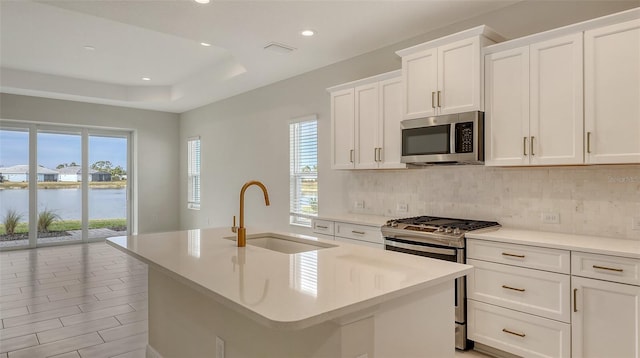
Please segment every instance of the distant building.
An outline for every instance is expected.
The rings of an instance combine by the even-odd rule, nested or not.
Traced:
[[[4,167],[0,168],[0,175],[3,181],[14,182],[28,182],[29,178],[29,165],[16,165],[9,167]],[[59,174],[57,171],[40,166],[38,166],[37,171],[37,182],[53,182],[58,181]]]
[[[58,181],[65,182],[82,182],[82,166],[70,166],[58,169],[59,177]],[[89,181],[103,182],[112,180],[110,173],[98,171],[93,169],[89,169]]]

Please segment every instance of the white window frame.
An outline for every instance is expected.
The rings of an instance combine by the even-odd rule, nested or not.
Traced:
[[[199,135],[195,137],[188,137],[187,142],[187,209],[200,210],[201,194],[201,139]],[[193,147],[197,145],[197,149]]]
[[[311,180],[315,179],[317,186],[318,178],[318,164],[317,153],[318,133],[317,128],[318,122],[316,114],[293,119],[289,123],[290,153],[289,161],[290,167],[290,216],[289,223],[292,225],[311,227],[311,219],[318,216],[317,197],[316,197],[315,210],[310,211],[308,210],[302,211],[302,205],[301,184],[302,180]],[[298,130],[298,125],[305,122],[315,122],[316,126],[315,138],[316,142],[315,165],[315,171],[305,172],[301,171],[300,158],[300,133],[293,132]],[[308,207],[310,205],[304,204]]]

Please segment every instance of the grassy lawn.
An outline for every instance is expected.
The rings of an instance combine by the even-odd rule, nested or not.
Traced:
[[[115,228],[126,227],[126,219],[101,219],[89,220],[89,229],[108,228]],[[48,231],[56,231],[81,230],[81,220],[67,220],[65,221],[57,221],[51,224]],[[16,229],[16,233],[28,233],[28,227],[27,223],[19,223]],[[0,224],[0,235],[6,234],[4,224]]]

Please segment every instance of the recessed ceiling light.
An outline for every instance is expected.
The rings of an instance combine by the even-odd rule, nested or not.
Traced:
[[[94,51],[96,48],[94,46],[86,45],[82,47],[85,48],[83,49],[90,51]]]
[[[301,35],[306,37],[310,37],[314,35],[315,33],[315,31],[309,29],[301,31]]]
[[[207,4],[211,1],[209,0],[193,0],[196,2],[202,4]]]
[[[210,44],[205,42],[201,42],[200,44],[205,47],[209,47],[212,45]]]
[[[148,77],[142,77],[141,79],[144,81],[149,81],[152,79]]]

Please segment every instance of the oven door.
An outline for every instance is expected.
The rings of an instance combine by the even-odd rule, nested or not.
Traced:
[[[406,240],[391,238],[385,238],[385,250],[400,252],[419,256],[459,263],[464,263],[465,259],[464,254],[464,249],[449,247],[418,242],[410,242]],[[463,325],[466,321],[466,281],[464,276],[455,280],[455,322]]]

